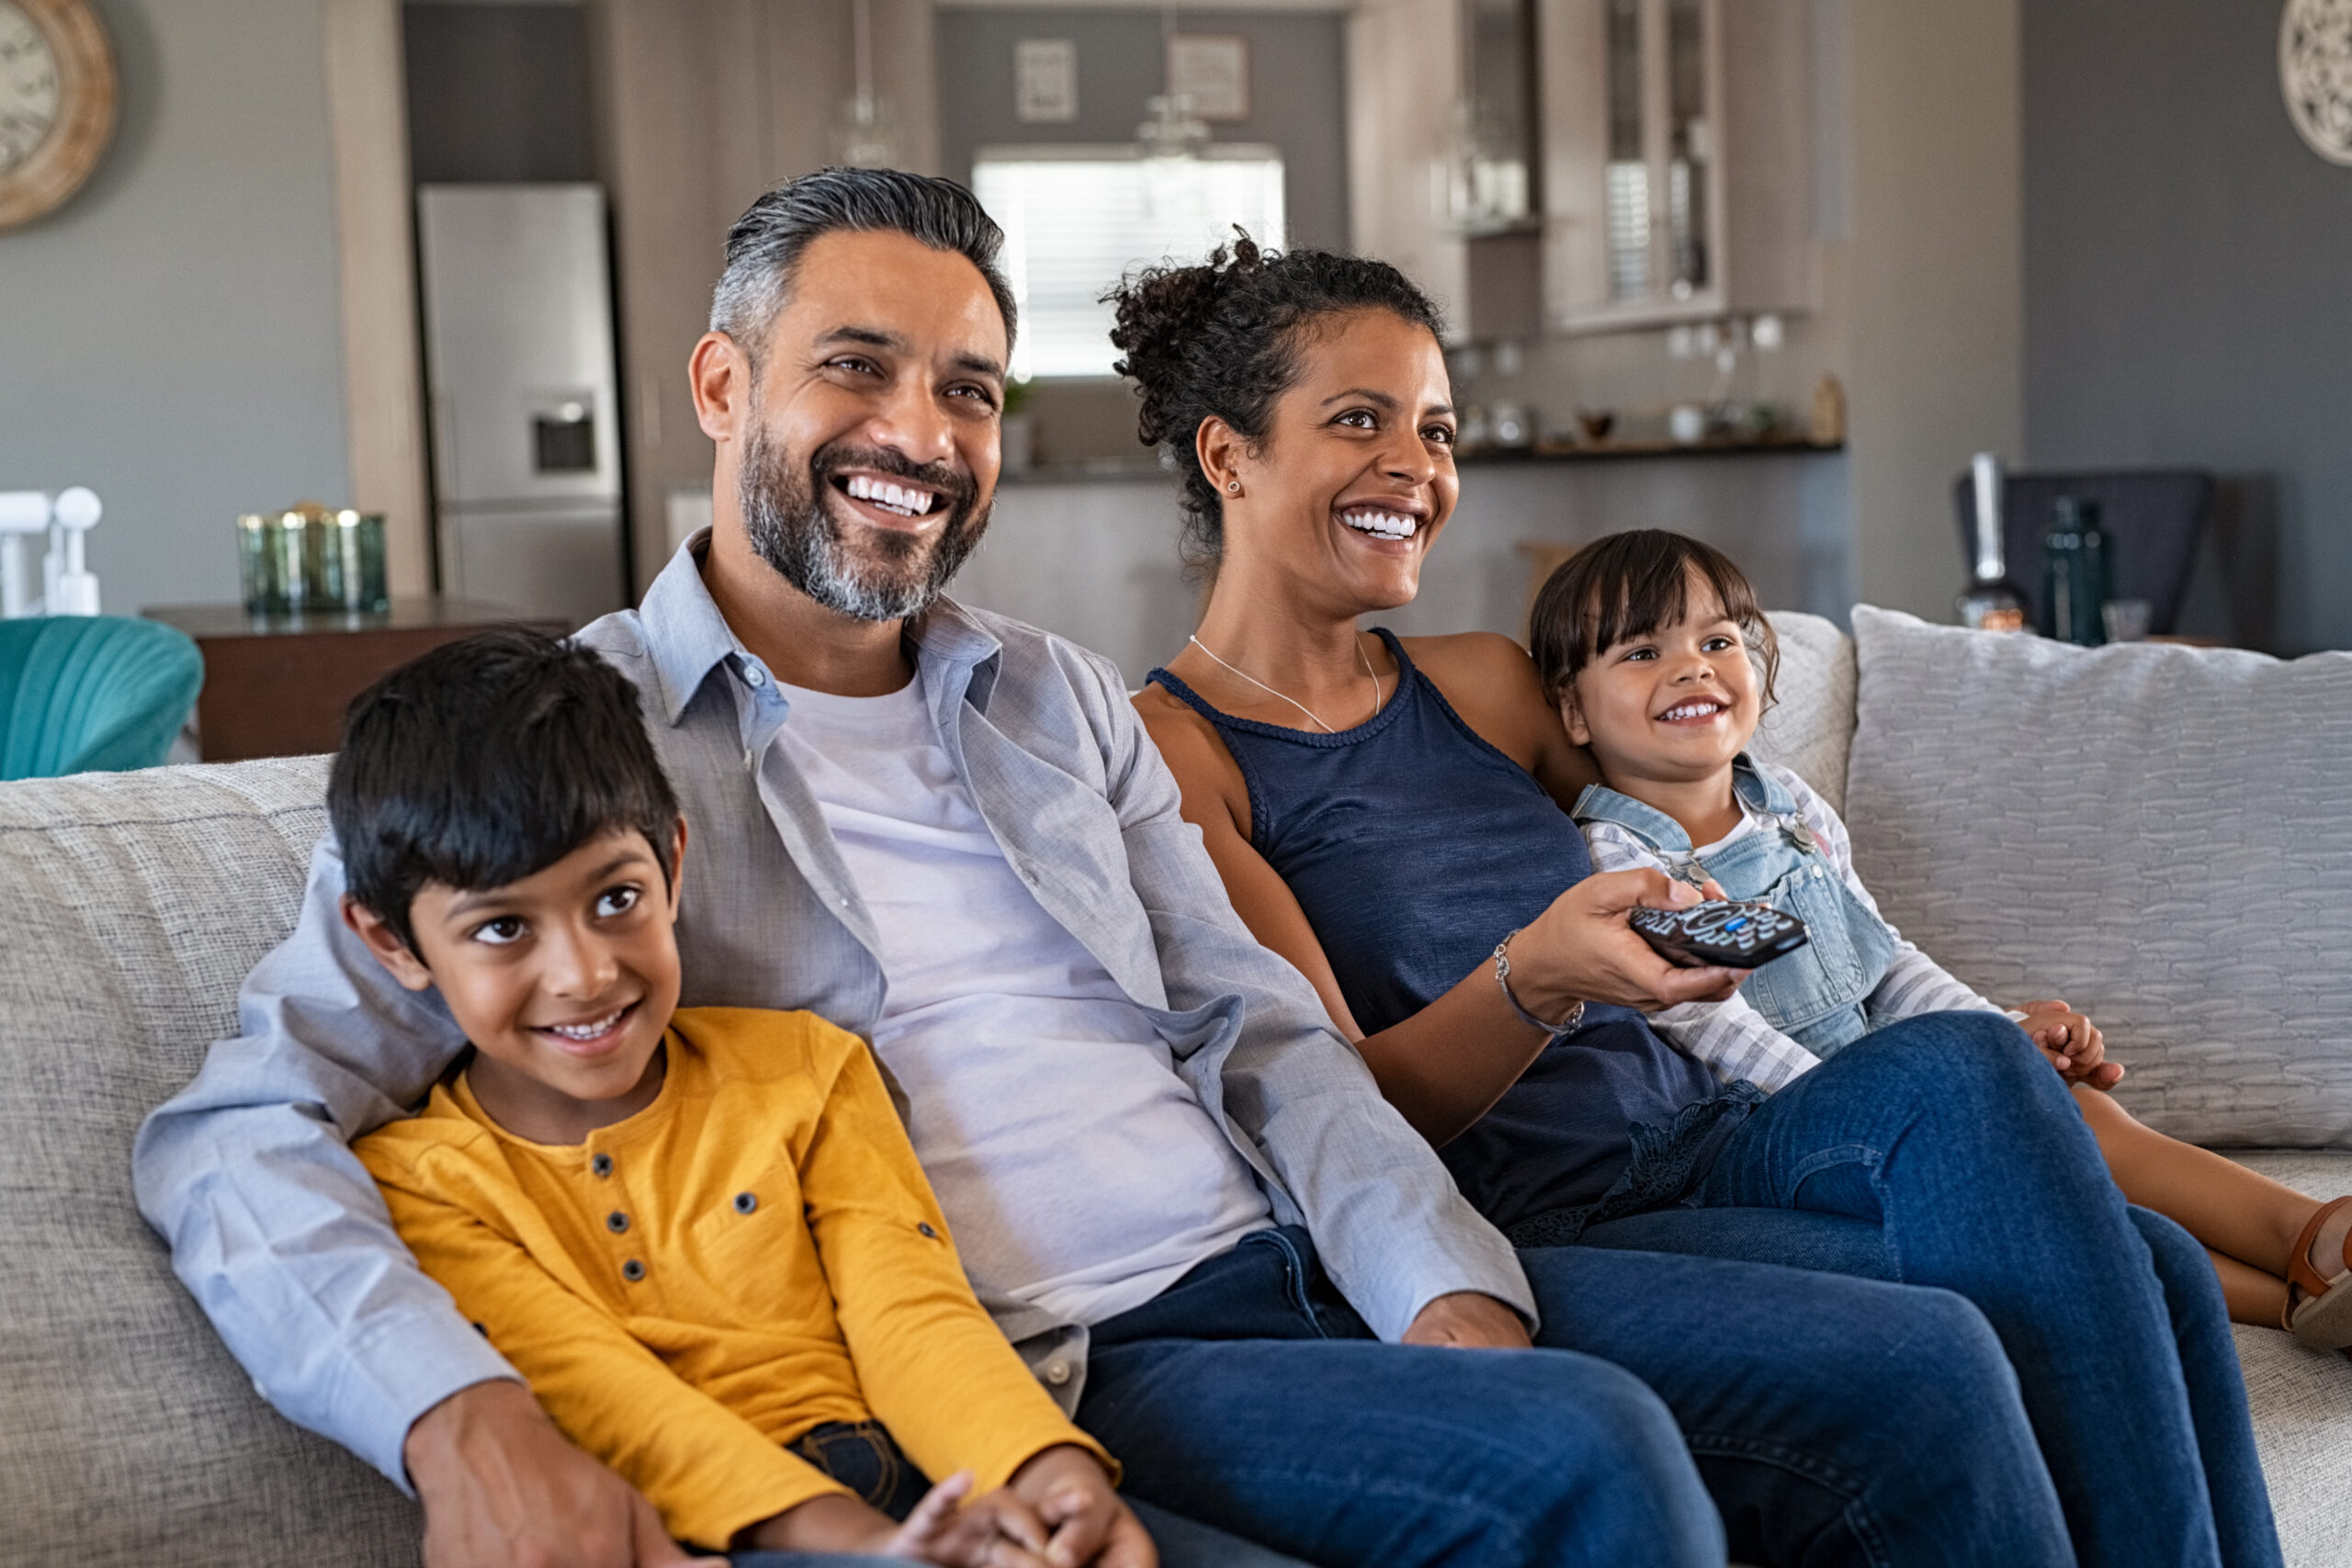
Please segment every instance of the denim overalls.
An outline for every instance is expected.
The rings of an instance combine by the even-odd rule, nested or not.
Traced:
[[[1582,792],[1572,813],[1579,825],[1607,822],[1631,831],[1679,875],[1703,870],[1734,899],[1761,899],[1805,922],[1810,939],[1806,946],[1755,970],[1739,993],[1770,1025],[1824,1059],[1874,1028],[1866,1006],[1891,962],[1898,941],[1890,927],[1853,896],[1805,827],[1789,790],[1742,755],[1734,763],[1734,785],[1744,806],[1779,825],[1759,824],[1698,863],[1685,829],[1665,813],[1599,784]]]

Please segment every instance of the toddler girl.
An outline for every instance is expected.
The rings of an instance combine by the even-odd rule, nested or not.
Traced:
[[[1579,551],[1546,581],[1532,613],[1532,652],[1571,739],[1590,750],[1605,783],[1584,790],[1574,811],[1602,872],[1652,866],[1695,884],[1714,883],[1732,899],[1762,899],[1806,922],[1809,945],[1758,969],[1730,1000],[1673,1007],[1652,1018],[1660,1034],[1728,1080],[1745,1078],[1770,1092],[1891,1021],[1934,1010],[2003,1010],[1950,975],[1887,924],[1852,867],[1846,829],[1837,814],[1794,773],[1745,753],[1771,694],[1778,647],[1751,587],[1734,563],[1704,543],[1653,529],[1612,535]],[[2104,1060],[2100,1031],[2064,1001],[2043,999],[2010,1014],[2066,1078],[2124,1195],[2180,1223],[2208,1247],[2236,1321],[2287,1327],[2322,1348],[2352,1347],[2352,1196],[2321,1204],[2247,1168],[2143,1126],[2108,1095],[2123,1069]]]

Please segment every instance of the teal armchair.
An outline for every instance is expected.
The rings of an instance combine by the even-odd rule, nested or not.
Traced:
[[[155,622],[115,616],[56,616],[0,621],[0,780],[58,776],[91,771],[123,771],[160,765],[189,714],[203,680],[202,655],[186,634]]]

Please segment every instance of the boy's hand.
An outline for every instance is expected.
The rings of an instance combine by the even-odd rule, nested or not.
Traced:
[[[404,1444],[404,1461],[426,1512],[423,1556],[427,1568],[669,1568],[701,1561],[671,1541],[651,1505],[620,1477],[565,1439],[523,1384],[502,1380],[469,1386],[433,1407],[413,1426]]]
[[[1118,1496],[1101,1463],[1084,1449],[1065,1445],[1045,1450],[1022,1465],[1006,1489],[1025,1503],[1050,1533],[1040,1556],[1052,1568],[1158,1568],[1157,1551],[1141,1524]]]
[[[969,1471],[960,1472],[932,1488],[895,1532],[875,1548],[875,1555],[910,1559],[950,1568],[1046,1568],[1046,1530],[1031,1508],[1007,1487],[965,1504],[974,1480]]]
[[[2068,1082],[2101,1090],[2110,1089],[2123,1077],[2125,1070],[2120,1064],[2105,1062],[2102,1032],[2086,1016],[2075,1011],[2063,1000],[2050,999],[2024,1003],[2021,1027]]]

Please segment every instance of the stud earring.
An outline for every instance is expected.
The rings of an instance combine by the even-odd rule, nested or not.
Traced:
[[[1241,489],[1240,481],[1237,480],[1228,481],[1227,489],[1232,493],[1238,494]]]

